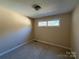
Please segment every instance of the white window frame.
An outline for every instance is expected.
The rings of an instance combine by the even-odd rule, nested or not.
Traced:
[[[53,26],[51,27],[56,27],[60,26],[60,20],[58,19],[53,19],[55,20],[51,20],[47,21],[48,20],[44,21],[38,21],[38,27],[48,27]],[[57,24],[56,25],[56,23],[57,23]]]

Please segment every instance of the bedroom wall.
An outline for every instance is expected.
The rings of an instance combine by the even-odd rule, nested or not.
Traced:
[[[19,13],[14,12],[5,8],[2,8],[1,6],[0,11],[0,53],[1,53],[10,49],[16,46],[25,42],[27,43],[27,42],[32,36],[31,37],[32,29],[32,24],[30,19],[26,17],[24,17],[24,16],[19,14]]]
[[[69,13],[61,14],[53,16],[44,17],[36,19],[35,20],[34,29],[35,29],[34,33],[35,31],[35,40],[40,40],[41,41],[48,42],[50,44],[54,44],[66,47],[66,48],[70,48],[71,47],[70,44],[70,37],[71,33],[70,35],[71,27],[71,12]],[[59,19],[60,21],[60,26],[58,27],[52,27],[54,26],[50,27],[38,27],[38,23],[39,21],[43,21],[48,20],[46,21],[51,20],[56,20],[54,19]]]
[[[76,59],[79,59],[79,3],[78,5],[75,9],[73,13],[72,22],[72,51],[75,53]]]

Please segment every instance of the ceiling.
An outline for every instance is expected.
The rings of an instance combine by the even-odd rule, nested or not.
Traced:
[[[33,17],[31,18],[36,18],[50,15],[55,15],[56,14],[68,12],[74,9],[74,8],[76,4],[77,0],[0,0],[0,6],[3,6],[7,8],[22,14],[26,16]],[[42,9],[38,10],[40,11],[35,11],[32,7],[33,4],[37,4],[41,6]]]

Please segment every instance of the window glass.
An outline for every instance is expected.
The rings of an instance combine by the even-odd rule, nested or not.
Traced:
[[[38,21],[38,26],[41,27],[47,26],[47,21],[40,21],[39,23]]]
[[[58,20],[51,20],[53,21],[48,21],[48,26],[59,26],[60,25],[60,21]]]

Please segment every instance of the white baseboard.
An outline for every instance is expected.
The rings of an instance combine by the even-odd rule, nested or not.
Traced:
[[[60,45],[54,43],[46,42],[48,41],[39,40],[33,39],[39,42],[41,42],[47,44],[54,46],[55,46],[66,49],[71,50],[71,48]]]
[[[1,53],[0,52],[0,56],[2,56],[18,48],[26,44],[26,42],[23,43],[12,48]]]

